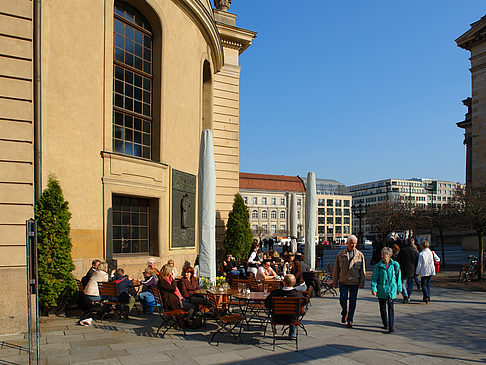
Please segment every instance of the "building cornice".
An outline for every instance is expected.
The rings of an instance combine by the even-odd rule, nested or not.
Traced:
[[[211,49],[211,53],[214,73],[219,72],[224,64],[224,59],[223,46],[220,33],[212,15],[205,5],[199,0],[171,0],[176,4],[191,18],[198,27],[207,41]]]
[[[218,29],[222,39],[223,46],[231,49],[235,49],[239,51],[239,54],[243,53],[252,43],[253,39],[256,38],[257,33],[252,31],[241,28],[231,25],[216,21],[216,25]]]
[[[484,16],[476,22],[471,24],[471,29],[466,32],[458,38],[456,40],[457,46],[470,51],[472,47],[476,45],[485,41],[486,39],[486,16]]]

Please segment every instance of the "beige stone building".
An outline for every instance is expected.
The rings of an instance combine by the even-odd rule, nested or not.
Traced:
[[[297,231],[299,237],[304,236],[305,208],[305,187],[303,181],[299,177],[278,175],[273,175],[246,173],[240,173],[240,192],[249,210],[250,218],[250,226],[256,239],[271,237],[286,237],[290,235],[290,208],[291,194],[296,194],[297,204]]]
[[[486,183],[486,78],[486,16],[483,16],[481,19],[471,24],[470,29],[458,38],[456,42],[458,46],[470,52],[472,89],[471,98],[464,101],[465,105],[468,106],[468,114],[463,122],[458,123],[458,126],[465,129],[466,161],[466,183],[471,183],[475,185]]]
[[[34,0],[1,1],[0,8],[0,209],[0,291],[12,294],[1,299],[0,333],[25,331],[25,220],[33,216],[34,189],[45,189],[49,173],[56,174],[71,209],[72,254],[76,267],[75,276],[82,277],[94,258],[107,260],[133,275],[137,275],[152,255],[162,263],[173,257],[179,269],[186,261],[193,263],[197,252],[197,180],[201,131],[212,128],[214,136],[217,185],[217,233],[220,240],[233,199],[239,188],[239,56],[253,41],[255,33],[236,26],[236,15],[222,9],[213,9],[209,0],[170,0],[80,1],[46,0],[41,3],[42,22],[40,32],[35,31],[33,15]],[[34,35],[40,36],[41,57],[40,62],[40,99],[33,99]],[[188,200],[188,215],[183,218],[181,212],[182,199]],[[34,125],[40,126],[40,143],[34,143]],[[34,158],[34,147],[39,147],[38,159]]]

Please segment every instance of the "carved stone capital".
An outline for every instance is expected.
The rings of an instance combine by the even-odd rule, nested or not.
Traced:
[[[231,5],[231,0],[214,0],[215,5],[216,9],[228,12]]]

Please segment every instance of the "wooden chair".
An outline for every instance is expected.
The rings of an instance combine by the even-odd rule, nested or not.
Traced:
[[[102,301],[101,316],[100,321],[102,321],[106,314],[112,312],[116,315],[122,318],[128,319],[128,313],[125,308],[124,304],[119,303],[118,298],[118,288],[115,282],[107,281],[109,282],[98,282],[99,295],[103,298]]]
[[[248,275],[248,280],[251,292],[252,291],[253,291],[257,292],[262,291],[262,284],[257,281],[255,275],[254,277],[253,273],[250,273],[249,277]]]
[[[296,326],[296,351],[298,351],[298,330],[300,326],[300,318],[302,310],[302,298],[296,297],[273,297],[272,300],[271,318],[270,322],[272,327],[273,337],[273,351],[275,350],[276,338],[277,333],[276,326],[281,325],[285,327],[288,326]]]
[[[186,336],[186,333],[182,323],[184,318],[188,314],[185,310],[181,309],[170,310],[166,310],[159,289],[156,287],[152,286],[151,291],[154,296],[160,316],[162,321],[157,331],[158,336],[160,329],[164,326],[166,327],[164,332],[162,334],[162,339],[169,329],[179,327]]]
[[[307,332],[305,327],[302,321],[304,318],[308,310],[311,305],[311,300],[313,291],[313,287],[310,287],[310,289],[306,291],[302,292],[304,293],[304,300],[302,304],[302,309],[301,314],[299,320],[299,325],[304,331],[307,336]]]
[[[240,336],[241,335],[242,323],[244,317],[238,314],[226,314],[223,310],[218,307],[218,303],[216,295],[210,292],[209,291],[207,294],[210,305],[211,313],[214,320],[215,320],[219,327],[217,331],[213,333],[210,342],[213,342],[215,336],[223,330],[227,331],[227,332],[237,338],[241,341]],[[239,323],[240,329],[237,335],[234,332]]]
[[[280,288],[281,286],[281,282],[279,281],[271,280],[267,280],[265,281],[264,281],[263,285],[266,285],[268,289],[268,292],[272,292],[272,291]]]
[[[91,315],[99,312],[101,308],[101,301],[95,301],[89,300],[87,296],[84,293],[84,288],[80,279],[76,279],[78,294],[79,307],[83,310],[79,318],[81,320],[87,318]]]

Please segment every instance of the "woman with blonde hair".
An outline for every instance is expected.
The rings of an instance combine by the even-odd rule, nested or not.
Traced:
[[[416,269],[416,274],[421,276],[421,284],[423,295],[423,301],[427,304],[430,300],[430,285],[431,277],[436,274],[434,262],[440,262],[440,258],[433,252],[429,248],[429,243],[426,239],[421,242],[422,251],[419,254],[418,263]]]
[[[158,282],[158,286],[165,308],[170,310],[179,309],[184,309],[189,311],[192,316],[195,306],[185,300],[178,289],[173,270],[170,265],[166,264],[161,268],[160,273],[160,278]]]
[[[105,262],[101,262],[98,266],[96,270],[91,276],[85,288],[84,292],[87,297],[90,301],[99,301],[102,299],[99,293],[98,282],[108,282],[109,278],[108,269],[108,264]]]

